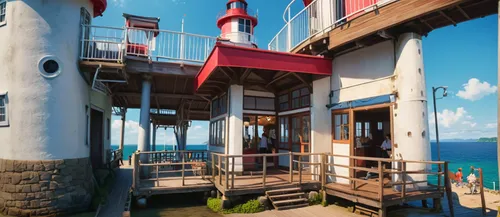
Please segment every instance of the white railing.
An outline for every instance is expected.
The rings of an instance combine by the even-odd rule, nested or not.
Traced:
[[[120,28],[106,27],[98,26],[82,25],[81,34],[80,59],[89,60],[112,61],[119,62],[123,60],[123,45],[124,29]]]
[[[358,16],[371,11],[376,7],[380,7],[397,0],[347,0],[343,1],[333,0],[316,0],[292,17],[289,16],[288,21],[282,29],[275,36],[268,45],[268,49],[271,50],[287,52],[292,50],[305,41],[320,33],[324,33]],[[290,12],[290,7],[287,7],[285,14]]]
[[[214,37],[164,30],[157,30],[134,28],[120,28],[93,26],[82,26],[81,54],[80,59],[85,60],[114,61],[119,62],[123,61],[124,56],[134,56],[147,58],[154,61],[164,61],[185,62],[198,64],[202,64],[206,59],[215,45],[217,39]]]

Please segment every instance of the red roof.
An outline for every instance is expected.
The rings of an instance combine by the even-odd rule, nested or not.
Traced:
[[[198,90],[210,77],[215,70],[220,67],[230,67],[245,68],[268,73],[275,72],[292,72],[296,73],[314,75],[322,77],[332,75],[332,60],[326,58],[314,56],[272,51],[225,44],[218,42],[215,46],[210,55],[201,69],[198,73],[195,78],[194,84],[195,90]]]
[[[107,7],[107,0],[90,0],[94,7],[94,17],[101,16],[106,9]]]

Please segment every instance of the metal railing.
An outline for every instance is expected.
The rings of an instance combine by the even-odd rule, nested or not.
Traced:
[[[333,0],[314,0],[314,1],[295,15],[296,16],[291,17],[290,12],[290,7],[286,8],[285,15],[288,11],[288,20],[285,20],[286,24],[285,25],[268,44],[268,49],[278,51],[288,52],[304,42],[320,33],[325,33],[332,29],[337,27],[356,17],[369,12],[378,7],[380,7],[397,0],[347,0],[343,1]]]
[[[232,33],[228,33],[222,38],[227,39],[231,39],[231,42],[238,43],[247,43],[249,42],[253,44],[257,44],[257,40],[255,36],[251,34],[247,33],[239,32],[230,32]]]
[[[133,56],[146,58],[155,61],[162,61],[185,62],[197,64],[202,64],[210,54],[217,40],[216,37],[205,36],[187,33],[164,30],[156,30],[136,28],[120,28],[97,26],[82,25],[80,60],[85,60],[122,62],[125,56]]]

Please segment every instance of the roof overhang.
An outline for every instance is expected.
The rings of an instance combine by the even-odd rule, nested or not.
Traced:
[[[327,58],[308,55],[294,54],[230,45],[218,42],[215,46],[205,63],[196,76],[194,81],[195,92],[212,92],[211,94],[222,92],[229,84],[239,84],[247,86],[260,86],[260,90],[275,92],[294,86],[302,84],[310,86],[313,80],[333,75],[332,74],[332,60]],[[215,88],[215,91],[207,90]]]
[[[91,0],[92,5],[93,3],[94,17],[101,16],[106,9],[107,7],[107,0]]]
[[[147,17],[134,15],[124,13],[123,16],[126,20],[126,27],[150,29],[158,30],[159,26],[160,18],[151,17]],[[156,31],[155,36],[159,33],[157,32]]]

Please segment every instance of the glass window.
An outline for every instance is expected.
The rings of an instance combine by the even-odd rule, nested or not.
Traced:
[[[228,113],[227,112],[227,95],[223,95],[218,98],[212,101],[212,117],[216,117],[220,115]]]
[[[334,140],[349,140],[349,115],[347,114],[335,114],[333,119],[334,123]],[[361,130],[360,134],[362,132]]]
[[[244,109],[255,109],[256,107],[256,102],[255,97],[251,97],[245,96],[244,99],[243,105]]]
[[[2,25],[6,23],[6,9],[7,1],[5,0],[0,0],[0,25]]]
[[[292,92],[292,109],[299,108],[300,106],[300,90],[296,90]]]
[[[220,139],[220,146],[225,146],[225,119],[221,119],[223,120],[220,120],[220,136],[221,134]]]
[[[245,19],[239,18],[238,23],[238,31],[241,32],[250,33],[251,27],[250,29],[251,25],[251,21],[247,19]]]
[[[309,141],[310,123],[310,116],[308,115],[302,117],[302,131],[303,141],[304,143],[308,143]]]
[[[355,127],[356,131],[356,137],[361,137],[362,135],[362,123],[360,122],[356,122],[356,129]]]
[[[382,122],[378,122],[377,124],[377,128],[379,131],[383,130],[383,123]]]
[[[7,126],[8,124],[8,113],[7,106],[6,95],[0,95],[0,126]]]
[[[365,122],[364,125],[365,123],[364,128],[364,136],[367,137],[370,135],[370,122]]]
[[[287,110],[289,109],[289,95],[287,94],[283,95],[282,94],[279,98],[280,111]]]
[[[107,118],[107,123],[106,121],[107,129],[107,140],[110,140],[111,128],[111,123],[109,118]],[[155,130],[157,129],[152,129]]]
[[[289,149],[289,130],[288,117],[280,117],[280,141],[279,148],[282,149]]]
[[[275,110],[275,102],[274,98],[267,98],[260,97],[256,98],[256,109],[261,110]]]
[[[301,132],[300,123],[300,119],[297,117],[292,117],[292,142],[294,143],[298,143],[300,142],[299,133]]]

